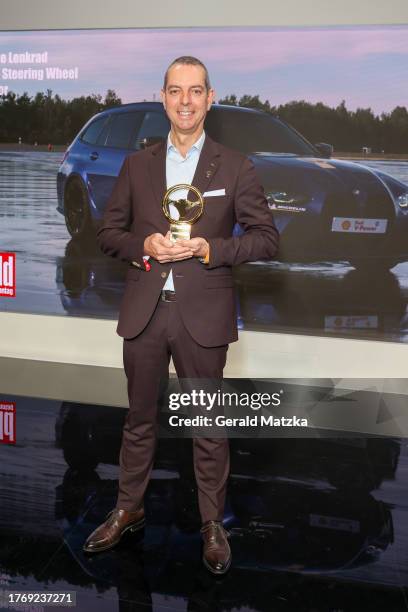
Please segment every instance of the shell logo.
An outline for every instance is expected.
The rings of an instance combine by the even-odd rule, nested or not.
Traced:
[[[351,224],[349,220],[344,220],[341,225],[343,230],[349,230],[351,226]]]

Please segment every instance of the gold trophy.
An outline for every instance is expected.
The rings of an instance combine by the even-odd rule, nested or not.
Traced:
[[[198,189],[192,185],[186,184],[176,184],[168,189],[165,194],[162,201],[162,208],[165,216],[170,222],[170,231],[171,235],[170,240],[175,243],[178,240],[189,240],[191,233],[191,226],[202,216],[204,209],[204,200],[202,195]],[[180,190],[187,190],[186,197],[176,200],[171,198],[172,193]],[[197,196],[197,200],[193,201],[186,198],[191,190]]]

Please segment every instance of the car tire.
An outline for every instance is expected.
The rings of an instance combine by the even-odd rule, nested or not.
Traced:
[[[90,421],[81,419],[81,415],[74,411],[65,416],[60,435],[60,443],[65,461],[72,470],[87,471],[96,469],[99,462],[98,442],[97,441],[96,425]]]
[[[73,178],[67,182],[64,193],[64,208],[65,220],[68,231],[73,238],[79,238],[90,237],[95,233],[91,217],[88,193],[81,179],[77,178]]]
[[[376,273],[387,272],[399,263],[398,260],[392,259],[382,258],[384,259],[358,257],[356,258],[351,258],[349,262],[351,266],[360,271],[363,271],[367,273]]]
[[[89,444],[86,444],[84,437],[86,434],[85,430],[81,432],[82,437],[75,446],[68,444],[63,447],[63,456],[66,463],[72,470],[83,471],[95,470],[99,463],[98,453],[93,442],[91,427],[89,433]]]

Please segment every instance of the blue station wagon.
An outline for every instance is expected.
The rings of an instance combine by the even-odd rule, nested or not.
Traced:
[[[354,162],[331,158],[332,146],[324,143],[312,144],[293,128],[280,119],[262,111],[224,105],[213,105],[206,118],[205,130],[214,140],[246,154],[254,163],[281,236],[278,260],[285,262],[347,261],[354,267],[383,272],[408,259],[408,186],[383,172]],[[169,123],[161,102],[143,102],[123,105],[101,112],[90,119],[68,147],[57,175],[58,210],[65,218],[67,228],[72,237],[88,239],[98,226],[117,177],[126,156],[167,138]]]

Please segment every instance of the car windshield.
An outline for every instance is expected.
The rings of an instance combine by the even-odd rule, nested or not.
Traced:
[[[210,111],[206,117],[205,128],[212,138],[228,147],[238,150],[245,154],[256,152],[287,153],[299,156],[315,156],[316,152],[312,146],[296,132],[272,116],[248,112],[244,112],[230,108],[222,109],[218,108]]]

